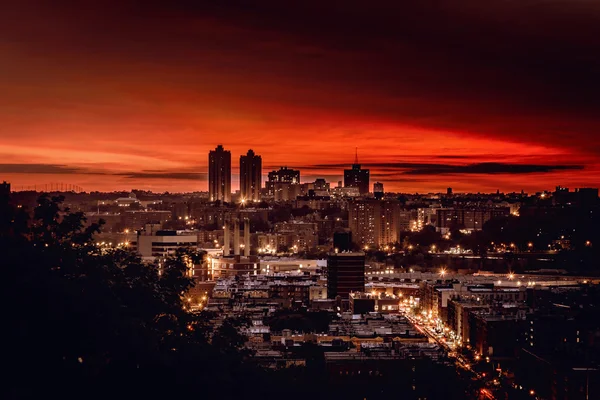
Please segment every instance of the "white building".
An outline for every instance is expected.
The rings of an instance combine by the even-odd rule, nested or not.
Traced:
[[[164,257],[175,252],[179,248],[185,248],[190,247],[197,250],[197,243],[198,237],[196,232],[186,231],[162,230],[160,224],[146,224],[144,229],[139,231],[137,237],[137,252],[145,259],[154,259],[158,257]]]

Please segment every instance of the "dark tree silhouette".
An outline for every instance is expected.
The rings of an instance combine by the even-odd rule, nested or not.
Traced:
[[[227,320],[214,333],[206,315],[186,311],[182,296],[193,283],[185,274],[186,260],[199,255],[181,251],[166,260],[160,267],[156,264],[144,264],[136,254],[122,250],[108,250],[94,245],[91,236],[101,228],[97,223],[84,228],[85,216],[61,207],[62,197],[41,196],[31,215],[2,203],[3,216],[0,226],[0,249],[4,255],[3,270],[5,277],[2,293],[4,306],[5,346],[3,360],[7,366],[3,398],[31,398],[35,397],[72,398],[79,397],[94,398],[166,394],[187,393],[193,383],[221,381],[224,385],[238,378],[231,371],[229,359],[240,365],[244,355],[240,350],[239,323]]]

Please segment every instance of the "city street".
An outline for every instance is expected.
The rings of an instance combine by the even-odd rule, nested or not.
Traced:
[[[455,359],[455,365],[470,374],[481,383],[483,387],[486,383],[485,376],[473,370],[471,364],[461,355],[456,352],[453,342],[448,342],[442,333],[436,333],[434,324],[426,322],[427,320],[410,314],[408,311],[404,310],[403,314],[413,325],[416,329],[427,336],[431,342],[434,342],[441,346],[447,353],[449,358]],[[490,389],[482,388],[480,391],[482,398],[493,400],[496,399]]]

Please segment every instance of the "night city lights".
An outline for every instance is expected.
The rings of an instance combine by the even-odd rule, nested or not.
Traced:
[[[3,399],[79,399],[442,400],[600,400],[600,3],[592,1],[345,1],[121,1],[83,2],[24,0],[8,2],[0,9],[0,245],[4,303]]]

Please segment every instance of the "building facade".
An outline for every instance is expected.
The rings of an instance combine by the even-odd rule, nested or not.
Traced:
[[[243,201],[260,201],[261,197],[262,177],[262,160],[261,156],[255,154],[253,150],[249,149],[246,155],[240,156],[240,194]]]
[[[401,230],[408,222],[403,220],[404,215],[401,203],[397,201],[385,201],[372,199],[350,201],[348,205],[349,213],[349,227],[352,232],[354,241],[362,246],[385,246],[399,241]]]
[[[268,173],[268,180],[266,184],[267,193],[271,196],[275,196],[276,200],[279,192],[283,200],[292,200],[296,198],[292,195],[301,195],[300,184],[300,171],[298,170],[290,169],[286,167],[282,167],[278,170],[275,170]]]
[[[509,216],[510,214],[510,207],[486,207],[484,208],[453,208],[437,209],[436,212],[437,229],[443,232],[455,228],[459,228],[469,230],[481,230],[486,222],[493,218]]]
[[[224,150],[223,145],[218,145],[215,150],[211,150],[209,153],[209,197],[210,201],[231,202],[231,152]]]
[[[145,228],[137,233],[137,252],[145,259],[153,259],[159,257],[165,257],[174,253],[178,248],[188,248],[197,249],[197,245],[198,237],[196,232],[184,232],[168,230],[162,230],[160,224],[146,224]]]
[[[383,183],[379,182],[375,182],[373,185],[373,193],[375,198],[379,200],[383,199],[384,195],[384,187]]]
[[[351,292],[364,292],[365,286],[365,254],[362,252],[349,252],[335,253],[328,254],[327,279],[327,298],[333,299],[339,296],[343,299],[348,299]]]
[[[344,170],[344,187],[353,187],[359,190],[360,195],[369,194],[369,183],[370,171],[367,169],[362,169],[360,164],[356,163],[352,164],[352,168]]]

